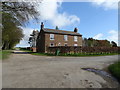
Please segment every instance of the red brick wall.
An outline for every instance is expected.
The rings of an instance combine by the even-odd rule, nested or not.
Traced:
[[[76,36],[78,37],[78,41],[74,41],[74,36],[68,35],[67,34],[68,38],[68,41],[65,41],[64,39],[64,35],[56,34],[54,34],[54,40],[50,40],[50,34],[49,33],[45,33],[45,50],[47,53],[46,49],[47,50],[46,48],[50,46],[50,43],[54,43],[55,46],[58,46],[59,43],[61,43],[61,46],[65,46],[65,43],[67,43],[67,46],[74,46],[74,44],[77,44],[78,46],[82,46],[82,36]]]
[[[36,46],[37,52],[43,52],[44,54],[45,50],[45,35],[43,31],[41,30],[37,38],[38,38],[37,41]]]

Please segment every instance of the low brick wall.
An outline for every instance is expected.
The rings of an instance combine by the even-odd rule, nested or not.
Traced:
[[[47,49],[47,53],[54,53],[57,51],[55,50],[60,50],[60,53],[118,53],[118,50],[120,54],[120,47],[88,47],[74,46],[57,46],[55,47],[48,47]]]

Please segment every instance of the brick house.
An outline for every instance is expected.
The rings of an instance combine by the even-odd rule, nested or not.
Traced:
[[[41,29],[39,34],[38,34],[36,46],[37,50],[37,52],[42,52],[47,53],[47,47],[62,46],[82,46],[82,35],[77,32],[78,30],[76,27],[73,32],[71,31],[58,30],[54,29],[50,29],[44,28],[44,24],[42,22],[41,24]]]

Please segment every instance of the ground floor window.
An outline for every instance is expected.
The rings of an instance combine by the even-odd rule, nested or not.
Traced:
[[[53,47],[54,45],[54,43],[50,43],[50,47]]]
[[[79,46],[76,44],[74,44],[74,46]]]
[[[67,46],[67,43],[63,44],[66,46]]]
[[[61,46],[61,43],[58,43],[58,46]]]

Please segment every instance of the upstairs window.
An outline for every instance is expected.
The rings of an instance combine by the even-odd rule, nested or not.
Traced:
[[[67,35],[64,35],[64,40],[67,41],[68,41],[68,39]]]
[[[50,34],[50,40],[54,40],[54,34]]]
[[[78,37],[76,36],[74,36],[74,41],[78,41]]]

